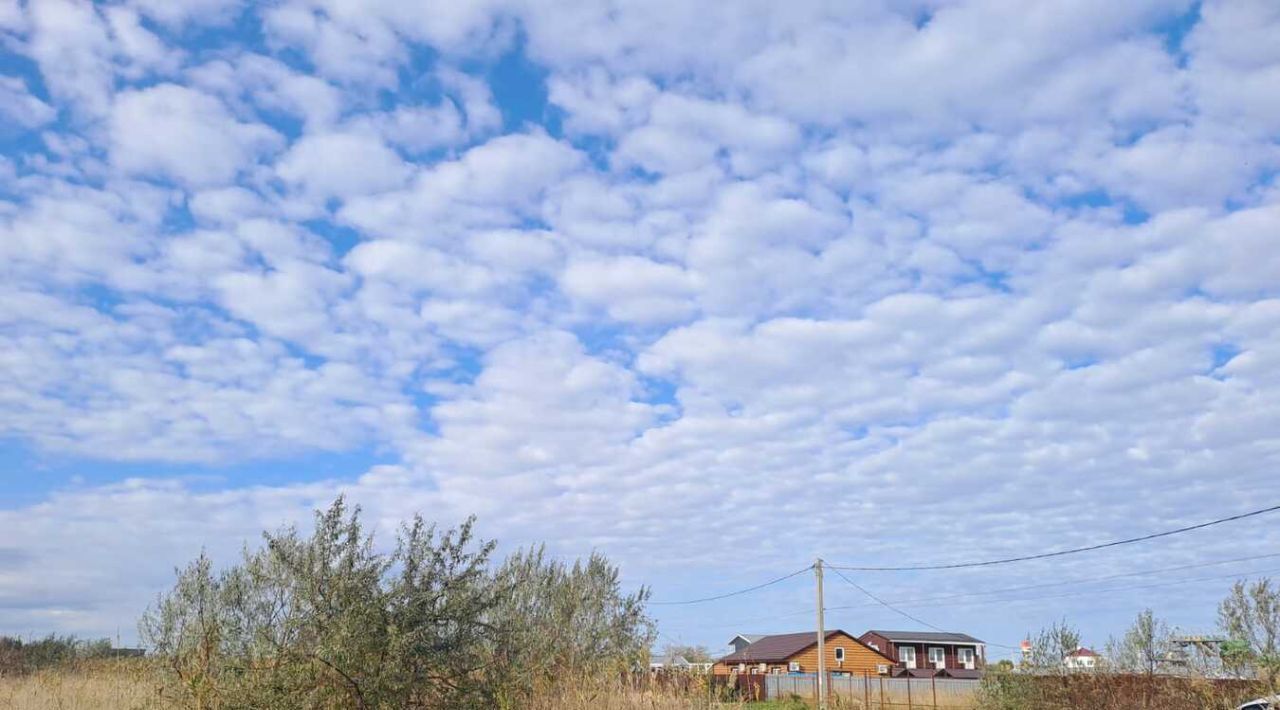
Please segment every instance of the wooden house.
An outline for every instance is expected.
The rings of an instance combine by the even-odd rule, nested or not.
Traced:
[[[711,670],[715,675],[754,674],[817,673],[818,657],[816,632],[809,631],[796,633],[763,636],[718,660]],[[826,632],[824,645],[826,670],[834,675],[887,675],[894,664],[890,657],[869,647],[855,637],[841,630],[834,630]],[[734,641],[741,641],[743,637],[736,637]]]
[[[871,630],[858,637],[861,642],[893,659],[897,665],[906,670],[981,670],[985,665],[985,643],[969,635],[958,633]]]

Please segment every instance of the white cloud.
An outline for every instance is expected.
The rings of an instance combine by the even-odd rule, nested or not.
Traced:
[[[30,94],[23,81],[15,77],[0,77],[0,108],[11,121],[25,128],[34,128],[52,121],[56,115],[56,111],[45,102]]]
[[[315,130],[329,127],[340,117],[349,99],[339,89],[324,79],[292,69],[285,63],[259,54],[245,53],[235,57],[215,59],[187,70],[186,75],[194,87],[219,95],[234,106],[250,104],[271,112],[281,112],[302,118],[309,129]]]
[[[309,195],[321,199],[338,197],[345,198],[393,189],[404,182],[409,169],[396,153],[375,136],[353,133],[326,133],[302,137],[277,162],[276,172],[287,182],[298,186]]]
[[[102,484],[48,484],[25,468],[36,492],[0,513],[0,558],[25,565],[0,577],[0,627],[108,630],[134,613],[203,540],[238,541],[347,490],[384,525],[417,509],[450,520],[473,512],[512,545],[544,538],[562,552],[601,548],[668,598],[757,581],[814,554],[845,560],[853,544],[868,561],[966,557],[1093,541],[1233,512],[1275,492],[1280,264],[1269,255],[1278,216],[1275,9],[1260,2],[1066,2],[1021,9],[979,0],[935,5],[619,2],[507,2],[435,7],[388,1],[288,0],[265,7],[233,2],[90,4],[54,1],[0,7],[7,45],[39,71],[0,82],[14,143],[0,167],[0,424],[35,463],[82,467]],[[1006,639],[1066,612],[1011,602],[1001,612],[939,612],[943,623]],[[1113,568],[1200,561],[1242,543],[1207,533],[1196,542],[1079,563]],[[663,612],[666,626],[692,628],[810,603],[791,588],[690,617]],[[921,519],[920,532],[850,529],[849,517]],[[1187,626],[1213,623],[1205,594],[1176,607]],[[990,570],[948,581],[977,588],[1012,581]],[[547,83],[511,83],[512,62],[530,62]],[[1112,612],[1084,606],[1066,609],[1108,632]],[[260,42],[227,24],[242,14],[265,28]],[[882,579],[886,594],[910,592],[910,580]],[[1026,573],[1060,579],[1070,569],[1031,566]],[[184,479],[193,461],[218,480]],[[256,466],[289,469],[267,484]],[[1193,23],[1180,41],[1162,28]],[[1118,594],[1115,609],[1148,600]],[[888,623],[865,609],[855,623]]]
[[[456,486],[479,495],[490,485],[485,479],[502,479],[550,492],[557,488],[556,474],[570,475],[574,467],[603,461],[655,420],[654,407],[632,400],[639,390],[634,375],[621,366],[588,356],[574,336],[563,332],[546,332],[500,345],[486,355],[485,367],[473,384],[462,388],[431,412],[441,432],[412,449],[410,457],[428,469],[447,473]],[[548,411],[558,411],[557,417],[545,417]],[[544,472],[546,476],[530,477],[533,472]]]
[[[592,306],[604,308],[612,319],[645,324],[657,324],[683,320],[693,314],[694,306],[691,297],[696,288],[694,280],[679,267],[659,263],[639,257],[630,256],[611,259],[583,258],[570,261],[561,277],[562,287],[566,294]]]
[[[29,51],[39,65],[52,94],[70,102],[79,109],[95,115],[103,113],[108,109],[111,99],[112,70],[110,57],[112,49],[106,27],[92,5],[72,0],[51,0],[30,5],[31,34]]]
[[[537,199],[547,188],[581,163],[581,156],[571,148],[544,135],[505,135],[471,149],[456,160],[438,163],[418,174],[406,190],[350,200],[340,215],[352,224],[373,234],[424,239],[446,238],[462,227],[498,227],[516,224],[519,217],[536,211]]]
[[[135,79],[145,77],[151,71],[170,73],[176,70],[180,62],[180,52],[167,47],[161,39],[143,26],[140,16],[131,9],[123,7],[111,7],[103,11],[112,35],[113,42],[117,55],[126,60],[127,65],[120,70],[127,76]]]
[[[462,142],[465,137],[463,119],[455,105],[447,102],[433,107],[402,107],[390,113],[368,117],[369,122],[390,142],[408,151],[425,152],[444,147],[452,147]]]
[[[615,134],[628,125],[633,125],[642,119],[644,110],[659,92],[653,82],[642,76],[631,76],[621,80],[615,80],[599,67],[593,67],[577,75],[558,75],[550,77],[548,84],[549,101],[567,111],[566,127],[574,132]]]
[[[26,22],[23,13],[23,9],[18,0],[3,0],[0,4],[0,27],[13,32],[18,32],[24,30],[26,26]]]
[[[1272,89],[1280,80],[1280,57],[1272,39],[1280,23],[1280,14],[1275,5],[1264,0],[1252,0],[1245,2],[1205,2],[1200,8],[1200,20],[1192,29],[1185,43],[1190,52],[1191,78],[1196,88],[1196,102],[1205,112],[1224,122],[1262,133],[1274,133],[1280,125],[1280,100]]]
[[[130,4],[149,17],[166,26],[179,26],[189,23],[204,25],[219,25],[228,22],[240,11],[244,4],[243,0],[130,0]]]
[[[281,141],[279,135],[267,126],[239,121],[214,97],[174,84],[162,84],[143,90],[123,92],[116,100],[111,117],[111,157],[114,166],[126,173],[171,178],[192,186],[208,186],[228,183]]]
[[[649,121],[623,137],[616,154],[623,164],[634,163],[652,172],[671,173],[696,169],[715,159],[721,151],[727,151],[727,162],[735,174],[753,175],[777,166],[800,143],[800,132],[793,124],[775,117],[755,115],[738,106],[664,94],[656,99],[649,110]]]
[[[501,113],[495,104],[493,94],[486,82],[455,69],[444,69],[439,72],[440,81],[446,89],[456,94],[465,116],[468,130],[472,135],[477,136],[493,132],[501,126]]]
[[[1256,145],[1239,135],[1201,132],[1178,126],[1168,126],[1146,134],[1133,145],[1101,156],[1099,163],[1102,183],[1117,194],[1127,194],[1144,207],[1156,209],[1190,205],[1217,205],[1229,199],[1240,199],[1261,172],[1280,164],[1280,149],[1274,146]]]

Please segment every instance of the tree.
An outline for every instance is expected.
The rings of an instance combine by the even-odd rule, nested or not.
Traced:
[[[532,694],[554,683],[587,678],[608,677],[641,666],[656,635],[653,623],[645,614],[644,605],[650,595],[647,587],[630,594],[622,593],[619,570],[598,553],[571,565],[548,558],[541,545],[511,555],[495,574],[502,596],[491,617],[500,645],[494,649],[495,661],[490,678],[493,685],[501,687],[503,704],[518,708]]]
[[[1041,671],[1060,671],[1064,669],[1063,663],[1068,654],[1081,647],[1081,637],[1079,632],[1064,619],[1044,628],[1033,637],[1030,658],[1025,660],[1026,664]]]
[[[709,663],[713,661],[710,651],[704,646],[698,645],[668,644],[663,648],[663,658],[669,658],[682,657],[691,663]]]
[[[376,553],[372,537],[364,534],[357,509],[349,510],[341,497],[325,512],[317,512],[314,532],[305,538],[293,527],[264,536],[264,548],[244,551],[241,563],[217,574],[205,555],[179,573],[177,585],[150,609],[140,624],[142,636],[171,669],[173,699],[190,707],[365,708],[492,707],[492,701],[468,675],[484,658],[490,627],[484,618],[496,601],[486,567],[493,543],[472,541],[471,522],[439,536],[418,517],[403,530],[394,554]]]
[[[218,573],[204,554],[182,571],[173,589],[160,597],[140,622],[141,635],[168,668],[168,704],[196,708],[226,708],[408,710],[518,707],[542,684],[562,677],[597,676],[635,664],[653,639],[652,623],[643,611],[648,590],[623,594],[618,570],[599,554],[571,566],[546,560],[540,548],[512,556],[496,572],[489,567],[495,543],[474,538],[472,520],[441,534],[418,515],[401,529],[393,552],[380,552],[362,526],[358,508],[349,509],[341,497],[328,510],[316,512],[314,531],[305,537],[293,526],[265,536],[262,548],[243,551],[240,562]]]
[[[1226,598],[1219,604],[1218,615],[1220,628],[1232,639],[1247,645],[1247,653],[1241,653],[1242,649],[1237,645],[1233,650],[1236,662],[1246,659],[1254,664],[1267,675],[1270,680],[1274,680],[1280,665],[1280,654],[1277,649],[1280,644],[1280,587],[1274,586],[1269,578],[1263,578],[1251,584],[1241,581],[1236,582]]]
[[[1148,609],[1139,613],[1133,624],[1121,639],[1108,642],[1107,658],[1114,668],[1127,672],[1140,673],[1150,676],[1154,675],[1162,663],[1174,649],[1172,636],[1166,623],[1154,616],[1152,610]]]

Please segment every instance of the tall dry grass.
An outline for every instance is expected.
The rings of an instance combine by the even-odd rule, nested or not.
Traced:
[[[0,707],[4,710],[167,710],[172,707],[161,699],[153,669],[147,662],[113,661],[64,667],[16,677],[0,677]],[[741,710],[749,707],[741,702],[718,697],[703,683],[676,685],[648,684],[647,688],[624,682],[573,682],[542,690],[534,698],[522,703],[523,710]]]
[[[0,677],[0,708],[7,710],[160,710],[165,707],[160,701],[150,667],[145,661],[129,660],[108,661],[104,660],[45,670],[26,675],[7,677]]]
[[[598,679],[582,678],[570,680],[538,689],[533,697],[524,702],[522,710],[728,710],[746,707],[740,702],[728,698],[723,688],[712,687],[710,676],[688,675],[668,676],[662,679],[644,675],[631,678]]]

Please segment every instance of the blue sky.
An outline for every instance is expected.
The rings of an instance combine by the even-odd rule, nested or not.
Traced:
[[[1280,12],[1271,1],[1006,2],[688,3],[498,0],[424,8],[389,0],[0,2],[0,633],[124,634],[178,565],[204,549],[228,561],[243,542],[346,493],[384,533],[416,511],[448,525],[473,514],[505,550],[541,541],[565,557],[602,549],[660,601],[708,596],[757,583],[823,559],[857,565],[964,560],[1087,544],[1216,518],[1280,500],[1280,258],[1275,243],[1280,217]],[[1093,555],[978,571],[860,574],[856,581],[930,623],[1014,646],[1026,633],[1066,617],[1098,646],[1148,605],[1180,628],[1208,631],[1231,577],[1270,573],[1276,523],[1259,520]],[[664,640],[719,646],[735,633],[807,629],[813,581],[806,576],[714,604],[654,607]],[[829,620],[848,631],[915,626],[832,577]],[[957,594],[1057,584],[972,598]]]

